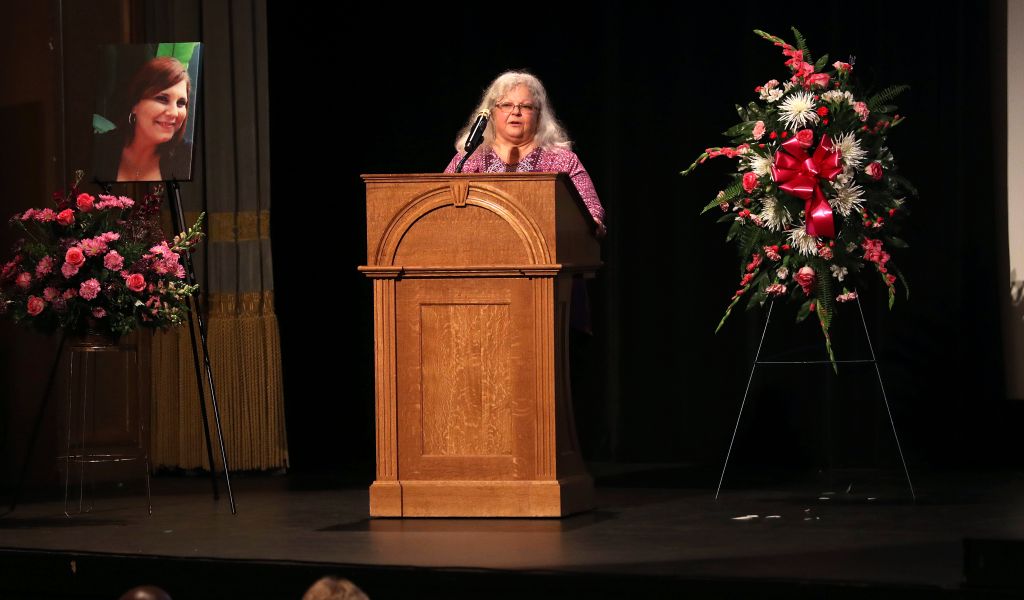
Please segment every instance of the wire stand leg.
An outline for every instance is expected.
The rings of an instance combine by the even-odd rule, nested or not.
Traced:
[[[733,447],[737,436],[738,430],[742,416],[749,393],[754,373],[759,363],[759,358],[770,321],[774,301],[770,301],[768,313],[762,335],[752,365],[745,391],[741,404],[732,436],[722,469],[721,475],[716,489],[715,498],[717,501],[723,484],[726,471]]]
[[[873,349],[873,345],[871,341],[859,296],[857,298],[857,304],[869,349],[875,369],[883,400],[887,413],[896,444],[899,456],[909,488],[912,499],[916,503],[916,495],[902,449],[892,413],[887,397],[883,381],[877,359]]]

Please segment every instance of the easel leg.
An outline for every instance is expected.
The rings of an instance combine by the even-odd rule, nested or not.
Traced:
[[[215,499],[219,497],[217,488],[208,418],[205,407],[204,385],[200,369],[199,355],[196,340],[196,329],[193,325],[193,314],[198,326],[207,381],[209,385],[211,402],[230,507],[232,514],[237,514],[236,507],[230,480],[230,472],[222,430],[214,380],[209,356],[205,324],[200,313],[198,299],[193,296],[189,316],[189,328],[203,422],[209,463]],[[180,187],[176,181],[167,181],[166,185],[172,204],[172,214],[177,232],[184,231],[185,225],[184,215],[181,204]],[[195,284],[195,274],[190,256],[187,252],[183,254],[188,284]]]
[[[765,324],[756,354],[753,361],[745,392],[743,397],[734,429],[722,470],[719,482],[716,490],[715,499],[718,499],[723,484],[726,471],[733,447],[737,436],[738,430],[742,416],[749,393],[753,377],[758,364],[760,355],[770,320],[774,301],[770,301],[769,308]]]
[[[904,456],[899,438],[885,390],[877,359],[873,349],[873,345],[871,341],[859,296],[858,295],[857,300],[858,309],[862,319],[862,323],[876,373],[882,396],[896,444],[898,452],[909,488],[912,500],[916,502],[916,495]]]

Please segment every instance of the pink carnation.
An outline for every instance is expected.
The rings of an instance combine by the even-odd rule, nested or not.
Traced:
[[[764,134],[766,128],[764,122],[759,120],[755,124],[753,128],[752,134],[753,140],[759,140]]]
[[[52,272],[54,259],[51,256],[47,255],[38,262],[35,271],[36,275],[41,278]]]
[[[809,296],[813,288],[816,277],[814,269],[809,266],[804,266],[792,277],[801,287],[805,295]]]
[[[64,291],[63,296],[64,300],[70,300],[78,295],[78,291],[74,288],[69,288]]]
[[[842,72],[848,72],[852,70],[852,66],[848,63],[837,61],[832,65],[837,71]]]
[[[864,102],[859,101],[854,103],[853,108],[859,118],[862,122],[867,120],[869,114],[869,110],[867,106]]]
[[[49,208],[47,208],[40,211],[35,212],[34,219],[39,222],[51,222],[56,220],[56,212]]]
[[[50,287],[46,287],[43,291],[43,298],[48,302],[52,302],[56,299],[60,297],[60,293],[58,289],[52,286]]]
[[[113,271],[120,271],[123,267],[124,259],[116,250],[112,250],[104,256],[104,267]]]
[[[784,284],[778,283],[774,283],[765,288],[765,292],[770,295],[775,296],[779,296],[783,295],[787,292],[787,288]]]
[[[68,262],[66,262],[61,266],[61,271],[65,278],[70,278],[77,274],[80,268]]]
[[[94,318],[102,318],[106,316],[106,310],[101,307],[94,307],[91,312]]]
[[[99,293],[100,289],[100,283],[94,278],[90,278],[81,284],[79,292],[82,298],[89,300],[95,299]]]
[[[857,294],[856,290],[851,292],[848,292],[840,295],[836,298],[838,302],[846,302],[854,300],[857,298]]]

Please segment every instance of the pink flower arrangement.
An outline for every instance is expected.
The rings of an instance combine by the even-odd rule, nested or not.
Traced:
[[[124,334],[141,324],[154,327],[167,327],[181,324],[185,319],[189,299],[199,288],[187,282],[181,258],[202,236],[200,229],[202,219],[169,242],[159,228],[159,197],[150,195],[140,204],[128,197],[103,194],[97,196],[77,190],[82,175],[79,171],[79,179],[67,195],[55,195],[53,207],[28,209],[15,215],[10,223],[29,234],[15,244],[15,253],[0,269],[0,311],[19,323],[46,331],[62,328],[79,332],[85,327],[101,329],[115,336]]]

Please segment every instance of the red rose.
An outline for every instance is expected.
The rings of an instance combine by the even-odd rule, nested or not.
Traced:
[[[144,290],[146,286],[145,278],[140,274],[136,273],[131,273],[126,279],[126,285],[128,289],[134,292],[140,292]]]
[[[823,117],[827,115],[829,111],[829,109],[825,106],[821,106],[816,111],[819,116]]]
[[[743,188],[747,193],[751,193],[757,187],[758,183],[758,177],[755,173],[751,172],[747,172],[743,175],[742,182]]]
[[[41,313],[45,306],[45,303],[43,299],[36,296],[29,296],[27,303],[27,313],[31,316],[36,316]]]
[[[95,201],[94,197],[86,193],[82,193],[77,196],[77,207],[83,212],[88,212],[92,210]]]
[[[883,173],[883,168],[879,162],[871,162],[866,168],[867,173],[873,180],[878,181],[882,179]]]
[[[809,148],[812,144],[814,140],[814,132],[810,129],[803,129],[796,133],[796,138],[798,142],[802,148]]]
[[[807,85],[815,85],[823,87],[827,87],[829,83],[830,77],[828,74],[822,73],[815,73],[807,76]]]
[[[77,268],[84,264],[85,256],[81,249],[77,247],[70,247],[65,254],[65,261],[73,266]]]
[[[61,225],[66,226],[71,226],[74,222],[74,215],[72,209],[66,209],[57,214],[56,221]]]

